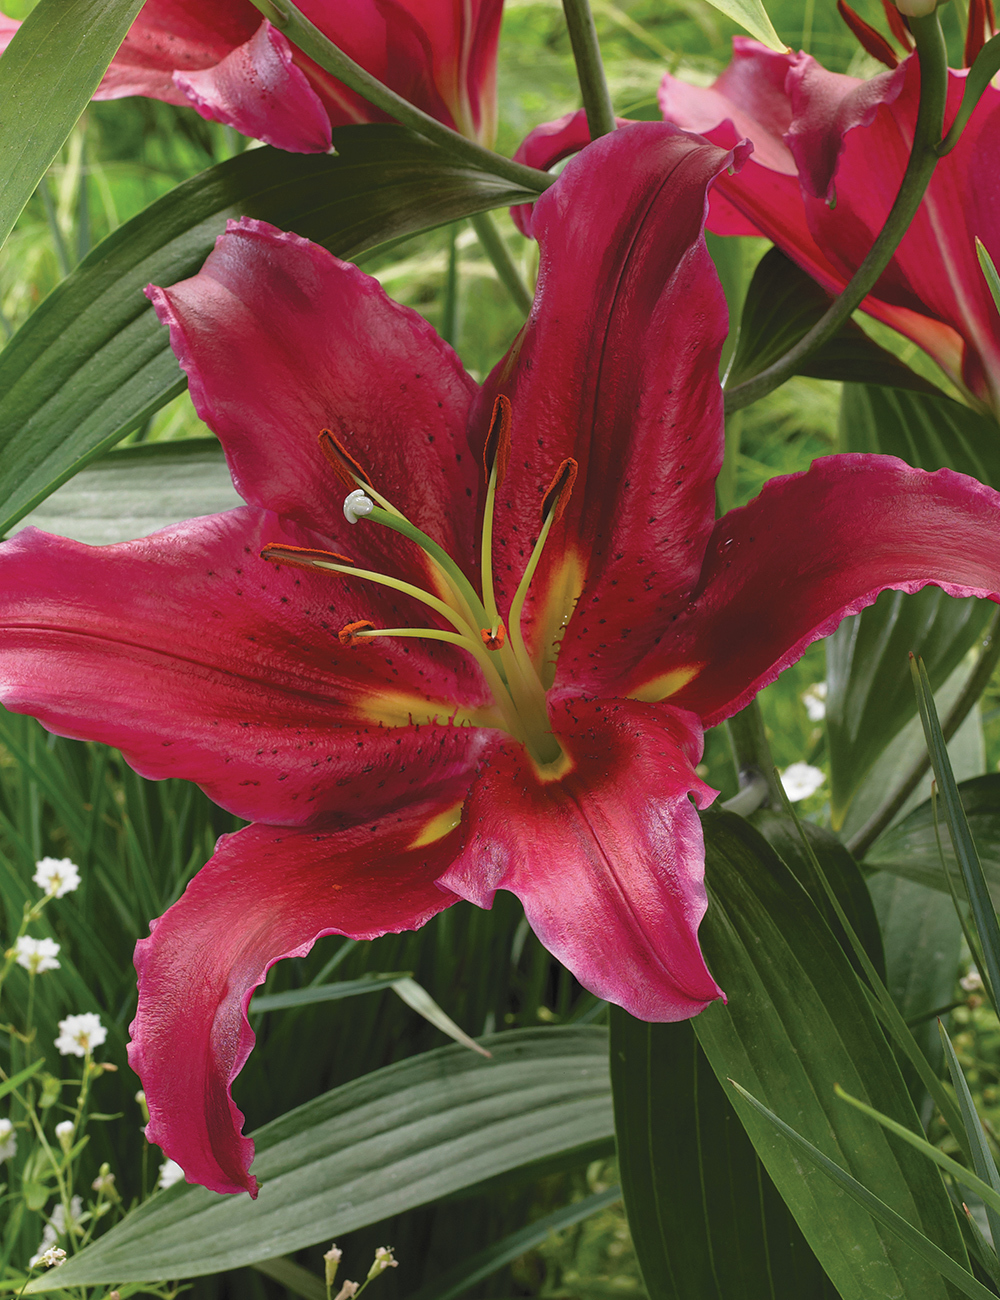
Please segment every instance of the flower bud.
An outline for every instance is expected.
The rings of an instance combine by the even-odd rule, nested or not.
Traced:
[[[924,17],[934,12],[937,7],[937,0],[895,0],[896,6],[900,13],[908,17]]]
[[[367,1276],[367,1280],[373,1279],[390,1267],[398,1267],[398,1262],[393,1258],[392,1248],[378,1247],[375,1253],[375,1258]]]
[[[338,1267],[342,1257],[342,1251],[333,1243],[331,1247],[323,1256],[325,1264],[325,1283],[328,1289],[331,1287],[335,1278]]]
[[[68,1154],[72,1146],[75,1126],[72,1120],[67,1120],[58,1123],[55,1127],[55,1135],[58,1140],[63,1152]]]

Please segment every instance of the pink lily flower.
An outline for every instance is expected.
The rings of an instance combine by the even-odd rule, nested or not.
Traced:
[[[115,744],[145,777],[185,776],[253,825],[221,840],[214,856],[138,947],[139,999],[131,1052],[150,1106],[149,1136],[195,1180],[219,1191],[255,1190],[251,1145],[228,1089],[254,1044],[246,1006],[271,964],[334,932],[362,939],[419,926],[461,897],[488,908],[498,888],[517,894],[539,939],[595,993],[650,1021],[690,1018],[722,994],[696,942],[706,903],[699,808],[715,796],[697,774],[703,731],[742,707],[810,644],[889,587],[910,591],[934,581],[956,596],[1000,594],[1000,495],[950,470],[927,475],[891,458],[844,455],[771,483],[753,503],[715,522],[713,489],[723,450],[719,355],[727,327],[725,303],[702,237],[708,187],[748,150],[725,150],[664,124],[626,127],[592,145],[534,205],[542,261],[534,307],[519,337],[480,390],[424,319],[387,298],[376,281],[301,238],[249,219],[231,224],[200,274],[151,295],[189,379],[195,404],[220,437],[245,508],[177,525],[143,540],[95,549],[28,529],[0,547],[0,695],[8,708],[33,714],[54,732]]]
[[[764,234],[833,295],[839,292],[864,258],[884,222],[905,170],[918,107],[919,67],[915,54],[868,82],[829,72],[807,54],[778,54],[747,38],[735,37],[732,64],[710,88],[695,87],[667,74],[660,88],[660,102],[664,118],[726,147],[746,136],[755,144],[753,158],[738,176],[722,177],[713,194],[708,225],[717,234]],[[976,259],[977,235],[995,258],[1000,256],[1000,187],[991,162],[1000,150],[1000,91],[990,85],[956,147],[938,165],[918,214],[863,309],[920,345],[964,392],[1000,413],[1000,321]],[[958,110],[967,71],[950,70],[946,126]]]
[[[141,95],[195,108],[206,119],[225,123],[243,134],[291,152],[328,152],[332,145],[331,126],[391,120],[304,55],[247,0],[147,0],[94,96],[99,100]],[[300,0],[299,9],[329,38],[370,73],[418,107],[450,127],[488,146],[493,143],[496,121],[496,55],[503,0]],[[0,16],[0,52],[19,24]]]

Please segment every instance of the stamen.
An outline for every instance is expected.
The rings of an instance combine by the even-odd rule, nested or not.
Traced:
[[[840,15],[866,52],[892,70],[898,66],[898,60],[889,42],[874,28],[862,19],[845,0],[837,0],[837,8]]]
[[[275,543],[269,543],[262,549],[261,558],[271,563],[286,564],[311,569],[318,567],[329,567],[333,564],[350,565],[354,563],[350,558],[336,553]]]
[[[356,524],[358,520],[371,514],[375,508],[375,504],[362,488],[355,488],[345,497],[343,508],[344,515],[349,523]]]
[[[506,631],[503,624],[499,623],[493,629],[485,628],[481,629],[481,634],[482,640],[487,649],[491,651],[498,651],[504,646],[506,639]]]
[[[338,632],[338,639],[341,645],[348,647],[355,646],[361,638],[361,634],[375,631],[375,625],[367,620],[361,620],[348,624]]]
[[[487,482],[488,483],[495,468],[496,474],[496,487],[501,486],[506,475],[511,452],[511,434],[512,412],[511,404],[507,396],[499,395],[494,402],[490,426],[484,446],[483,459]]]
[[[354,488],[359,481],[371,486],[371,479],[359,463],[348,453],[339,440],[329,429],[324,429],[318,436],[319,445],[328,462],[348,489]]]
[[[910,34],[907,21],[897,8],[893,0],[882,0],[882,6],[891,32],[908,54],[914,47],[914,43]]]
[[[553,525],[561,518],[568,503],[578,472],[578,462],[572,458],[567,458],[561,462],[543,497],[541,508],[541,517],[544,525],[551,513]]]

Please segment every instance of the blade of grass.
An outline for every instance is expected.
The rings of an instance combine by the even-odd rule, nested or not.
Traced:
[[[249,1010],[252,1014],[286,1009],[346,998],[394,987],[402,979],[408,977],[408,972],[392,972],[367,975],[359,979],[341,981],[333,984],[313,986],[255,997],[251,1003]]]
[[[949,1036],[939,1019],[938,1026],[948,1063],[953,1085],[957,1094],[962,1115],[972,1152],[975,1170],[979,1177],[988,1182],[996,1192],[1000,1193],[1000,1174],[988,1145],[984,1131],[965,1077]],[[994,1242],[1000,1242],[1000,1216],[995,1209],[987,1205],[986,1210],[991,1235]]]
[[[405,977],[394,982],[392,986],[395,993],[409,1006],[430,1023],[457,1042],[485,1057],[489,1058],[491,1053],[479,1045],[458,1026],[440,1007],[423,987],[411,978]]]
[[[40,1058],[10,1078],[0,1083],[0,1099],[19,1087],[36,1073],[44,1064],[44,1058]]]
[[[966,1295],[978,1300],[996,1300],[994,1294],[908,1222],[833,1161],[826,1156],[735,1081],[729,1080],[740,1095],[794,1145],[809,1162],[833,1179],[844,1191],[905,1242],[944,1277],[953,1283]]]

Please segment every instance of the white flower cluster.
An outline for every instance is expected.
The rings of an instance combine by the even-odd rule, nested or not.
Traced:
[[[802,694],[801,699],[805,707],[809,720],[813,722],[822,721],[826,715],[827,681],[821,681],[812,685]]]
[[[171,1159],[167,1159],[160,1169],[157,1181],[157,1188],[166,1189],[174,1185],[185,1177],[182,1167]]]
[[[65,1251],[57,1249],[56,1242],[69,1231],[77,1230],[83,1211],[83,1204],[80,1196],[72,1196],[68,1217],[64,1207],[61,1203],[56,1206],[44,1227],[42,1240],[36,1253],[29,1261],[29,1268],[33,1268],[40,1264],[51,1267],[62,1262],[65,1258]]]
[[[49,938],[35,939],[23,934],[15,943],[16,962],[33,975],[60,968],[60,964],[56,958],[60,950],[60,944]]]
[[[78,868],[71,860],[46,857],[36,863],[36,870],[32,880],[50,897],[59,898],[76,889],[82,883]]]
[[[0,1119],[0,1164],[12,1158],[16,1154],[17,1146],[17,1136],[12,1122],[8,1119]]]
[[[797,762],[790,765],[781,775],[781,783],[790,802],[796,802],[804,799],[815,793],[824,783],[825,775],[820,769],[803,762]]]
[[[96,1013],[84,1013],[68,1016],[58,1022],[60,1033],[55,1042],[55,1046],[62,1055],[72,1055],[83,1057],[104,1043],[107,1037],[107,1032]]]

